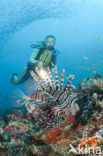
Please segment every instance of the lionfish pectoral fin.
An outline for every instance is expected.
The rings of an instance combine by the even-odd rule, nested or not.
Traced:
[[[49,100],[51,102],[55,102],[56,104],[56,100],[53,98],[55,97],[53,97],[48,93],[44,91],[42,91],[42,95],[43,95],[45,99]]]
[[[28,112],[31,113],[32,113],[32,109],[33,109],[30,104],[25,104],[25,106]]]

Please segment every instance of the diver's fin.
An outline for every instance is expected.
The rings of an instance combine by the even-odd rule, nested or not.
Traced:
[[[13,75],[10,80],[10,83],[14,85],[16,85],[16,82]]]

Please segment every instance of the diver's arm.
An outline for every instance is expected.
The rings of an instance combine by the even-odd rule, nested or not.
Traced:
[[[34,64],[38,62],[38,60],[36,60],[37,55],[38,57],[39,51],[41,49],[36,49],[32,54],[29,61],[30,63]]]

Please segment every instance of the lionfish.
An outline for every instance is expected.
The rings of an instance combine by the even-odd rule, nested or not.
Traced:
[[[34,93],[32,95],[28,96],[24,96],[22,101],[19,101],[19,103],[21,103],[25,104],[27,111],[32,114],[35,120],[36,124],[40,127],[44,129],[48,129],[51,128],[56,125],[60,124],[62,120],[66,117],[70,118],[69,117],[70,115],[74,115],[79,111],[79,107],[77,103],[76,102],[76,94],[72,94],[74,93],[72,91],[74,87],[71,83],[74,77],[74,75],[69,75],[67,84],[64,88],[64,76],[65,72],[64,68],[63,71],[61,74],[61,79],[59,84],[57,67],[55,67],[53,71],[55,75],[55,79],[53,79],[52,73],[48,67],[47,70],[47,75],[45,75],[45,78],[41,78],[36,74],[32,71],[30,71],[30,73],[32,77],[35,81],[36,84],[37,82],[38,87]]]

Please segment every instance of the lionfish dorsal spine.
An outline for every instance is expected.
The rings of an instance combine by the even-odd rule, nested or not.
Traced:
[[[47,67],[47,71],[50,78],[50,83],[51,87],[52,87],[56,86],[54,84],[53,78],[51,74],[50,69],[51,68]]]
[[[61,87],[59,85],[58,74],[57,67],[54,68],[55,76],[56,79],[55,84],[56,88],[57,88]]]
[[[45,89],[45,84],[44,83],[39,76],[38,76],[36,76],[35,72],[34,75],[35,73],[35,77],[37,77],[37,82],[39,85],[40,89]],[[38,75],[39,75],[39,71],[38,70],[36,71]]]
[[[64,89],[65,90],[69,91],[73,88],[71,84],[72,80],[74,79],[74,75],[69,75],[69,79],[68,77],[69,80],[67,84]]]
[[[61,75],[61,80],[60,89],[63,89],[64,82],[64,78],[65,70],[64,68],[63,71]]]
[[[49,75],[48,77],[46,74],[45,78],[47,83],[47,87],[51,86],[50,85]]]
[[[32,71],[30,71],[31,76],[32,76],[34,80],[34,82],[35,80],[38,85],[40,90],[45,88],[43,86],[41,80],[40,81],[36,74]]]

